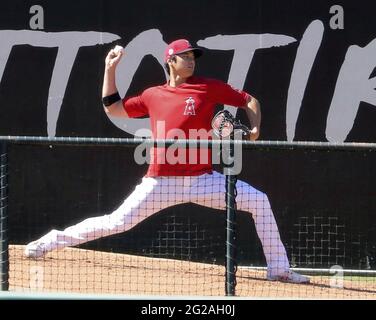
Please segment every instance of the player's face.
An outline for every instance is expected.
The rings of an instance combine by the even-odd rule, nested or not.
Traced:
[[[174,63],[174,67],[177,74],[184,78],[187,78],[193,75],[195,67],[195,56],[192,50],[187,52],[176,55],[176,62]]]

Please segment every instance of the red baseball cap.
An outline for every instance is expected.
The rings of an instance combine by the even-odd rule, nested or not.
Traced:
[[[180,39],[172,42],[168,45],[165,51],[165,63],[172,56],[178,54],[190,51],[193,51],[196,58],[200,57],[203,53],[202,49],[196,47],[192,47],[192,46],[188,40],[184,39]]]

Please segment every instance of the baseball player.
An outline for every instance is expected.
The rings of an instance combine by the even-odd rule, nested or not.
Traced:
[[[169,81],[165,84],[147,89],[137,96],[121,98],[116,87],[115,70],[124,53],[123,48],[116,47],[109,52],[105,60],[105,69],[102,93],[104,109],[109,115],[129,118],[149,116],[154,139],[176,139],[176,128],[183,132],[189,139],[191,130],[211,130],[211,123],[217,103],[244,108],[252,126],[249,139],[255,140],[259,137],[261,118],[260,105],[256,98],[243,91],[237,90],[222,81],[194,76],[196,61],[203,53],[203,49],[194,47],[186,39],[180,39],[168,44],[164,56],[166,68],[169,74]],[[213,170],[210,156],[208,161],[190,161],[189,150],[185,156],[169,162],[167,148],[153,147],[151,151],[151,162],[147,172],[142,181],[117,209],[109,215],[89,218],[62,231],[53,230],[39,239],[28,244],[25,250],[25,255],[30,258],[38,258],[53,250],[78,245],[102,237],[127,231],[148,217],[165,208],[179,204],[190,202],[205,206],[222,210],[226,208],[225,193],[226,195],[225,176]],[[238,180],[236,185],[237,191],[237,210],[248,212],[253,217],[257,233],[261,241],[267,264],[267,279],[296,283],[309,283],[309,278],[292,271],[278,229],[267,195],[245,182]],[[163,130],[159,130],[163,123]]]

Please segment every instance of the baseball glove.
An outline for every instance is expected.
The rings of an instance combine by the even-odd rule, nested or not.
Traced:
[[[247,135],[250,133],[250,129],[246,126],[240,123],[240,121],[235,119],[231,113],[229,111],[225,110],[221,110],[213,117],[212,122],[211,124],[214,132],[217,136],[221,138],[225,138],[231,135],[231,134],[234,130],[239,129],[241,130],[243,135]]]

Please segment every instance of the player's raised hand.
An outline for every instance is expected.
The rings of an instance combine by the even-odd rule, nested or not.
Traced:
[[[117,65],[124,54],[124,48],[118,45],[114,47],[116,48],[111,49],[107,55],[105,61],[106,68],[109,69],[116,68]]]

